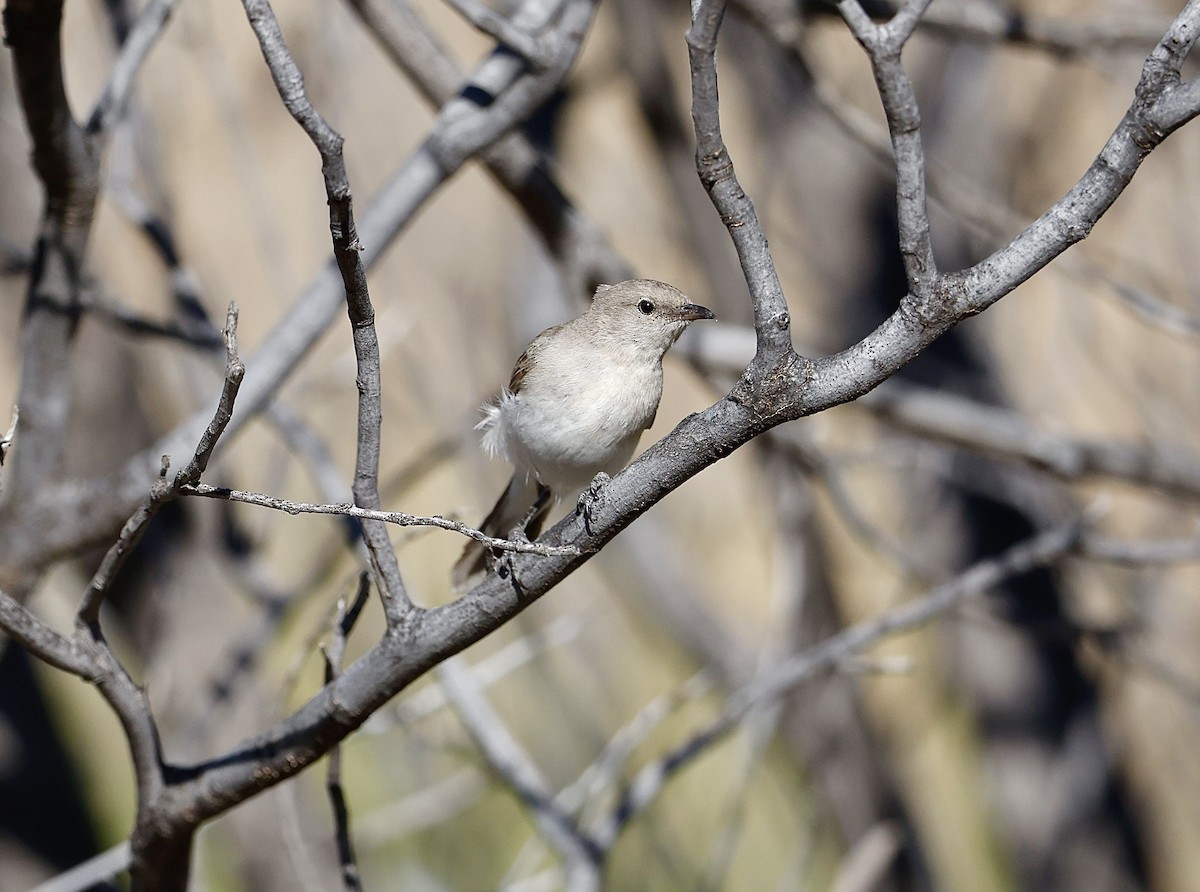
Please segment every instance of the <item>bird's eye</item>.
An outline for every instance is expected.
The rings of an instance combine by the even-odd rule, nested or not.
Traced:
[[[654,311],[655,306],[651,301],[643,299],[637,305],[638,310],[644,315],[649,315]]]

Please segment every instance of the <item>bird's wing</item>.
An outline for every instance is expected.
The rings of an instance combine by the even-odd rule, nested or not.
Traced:
[[[508,387],[509,392],[514,394],[518,393],[525,378],[534,361],[536,341],[526,349],[516,361]]]
[[[531,342],[515,363],[507,390],[513,394],[518,393],[527,375],[533,366],[546,341],[547,337],[552,335],[564,326],[558,325],[547,329]]]

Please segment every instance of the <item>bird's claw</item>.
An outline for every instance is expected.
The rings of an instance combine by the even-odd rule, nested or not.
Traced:
[[[514,559],[514,552],[505,550],[494,554],[492,569],[499,579],[508,581],[514,591],[519,598],[525,596],[525,587],[518,581]],[[522,532],[521,539],[528,543],[527,539]]]
[[[514,560],[516,552],[507,549],[497,548],[488,548],[486,559],[488,570],[495,573],[501,580],[511,580],[514,589],[520,594],[524,591],[517,581]],[[529,545],[531,541],[523,526],[518,525],[511,530],[508,535],[508,541],[523,545]]]
[[[600,472],[593,478],[591,482],[582,492],[577,503],[576,514],[582,518],[585,530],[589,536],[592,532],[591,524],[595,510],[602,504],[604,487],[610,482],[611,478],[606,472]]]

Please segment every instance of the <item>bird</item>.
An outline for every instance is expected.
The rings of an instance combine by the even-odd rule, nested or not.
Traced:
[[[598,287],[587,310],[575,319],[546,329],[529,344],[516,362],[510,380],[496,401],[483,406],[482,447],[489,456],[506,460],[513,468],[513,477],[478,529],[491,537],[506,538],[513,533],[535,539],[554,502],[587,486],[599,474],[615,475],[628,463],[643,431],[653,424],[663,390],[662,358],[692,321],[717,319],[712,311],[695,303],[673,285],[649,279],[636,279]],[[488,570],[488,552],[481,542],[471,540],[452,569],[451,582],[460,591]]]

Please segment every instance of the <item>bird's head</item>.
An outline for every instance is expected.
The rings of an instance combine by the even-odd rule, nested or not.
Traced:
[[[594,317],[604,332],[620,339],[657,351],[660,356],[666,352],[691,322],[701,320],[716,320],[715,314],[707,308],[694,303],[678,289],[666,283],[647,279],[634,279],[611,285],[602,285],[597,288],[588,315]]]

